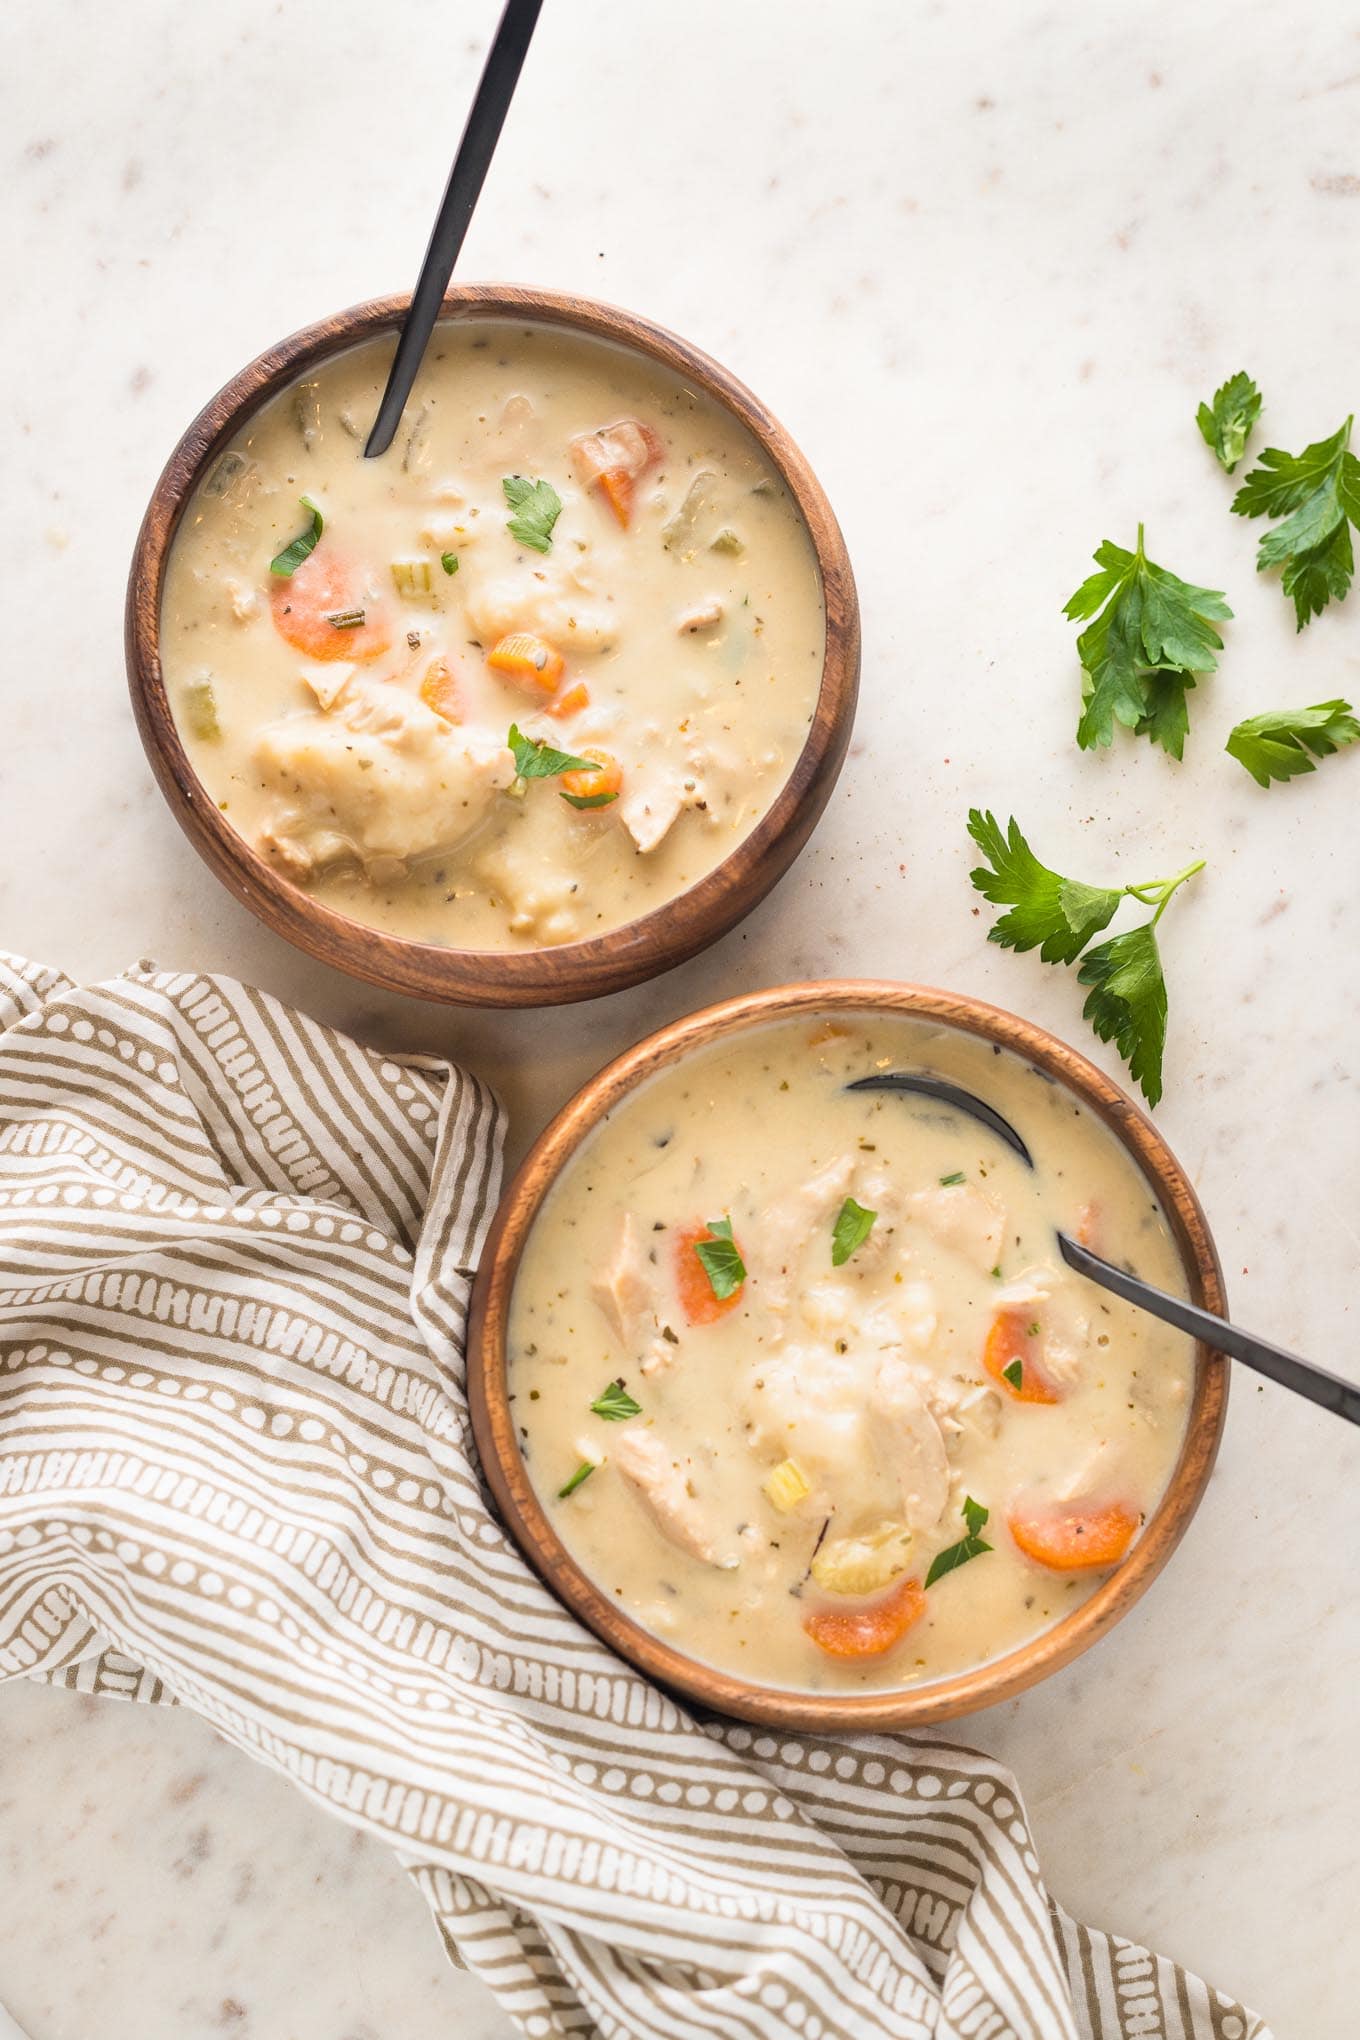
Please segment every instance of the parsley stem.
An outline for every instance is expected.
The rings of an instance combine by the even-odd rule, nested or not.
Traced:
[[[1141,903],[1155,907],[1154,926],[1177,888],[1204,868],[1206,860],[1200,859],[1191,863],[1170,878],[1129,885],[1124,888],[1125,895],[1138,899]]]

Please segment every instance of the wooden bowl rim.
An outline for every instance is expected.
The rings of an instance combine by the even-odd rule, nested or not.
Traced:
[[[318,362],[398,326],[410,300],[405,293],[368,300],[303,328],[259,354],[213,396],[182,435],[155,485],[133,552],[125,614],[126,663],[134,713],[152,769],[181,827],[222,883],[274,931],[316,958],[374,985],[428,999],[495,1005],[565,1003],[625,988],[670,969],[726,933],[761,900],[800,852],[827,803],[848,747],[860,675],[860,622],[854,578],[843,536],[822,487],[793,438],[741,381],[700,349],[643,316],[603,302],[524,285],[467,283],[449,288],[440,318],[484,319],[564,327],[642,354],[697,385],[750,432],[790,489],[812,544],[821,582],[826,634],[821,679],[805,741],[769,809],[722,861],[684,892],[621,927],[580,942],[524,951],[464,950],[392,936],[325,905],[278,873],[226,820],[194,771],[174,723],[160,658],[159,617],[165,570],[176,530],[193,490],[224,443],[270,396]]]
[[[770,1021],[849,1009],[892,1013],[937,1022],[1000,1044],[1073,1091],[1115,1135],[1144,1173],[1177,1240],[1193,1301],[1221,1315],[1226,1308],[1221,1266],[1200,1202],[1182,1166],[1151,1121],[1120,1088],[1076,1050],[1036,1024],[972,996],[924,986],[877,980],[832,980],[769,988],[706,1007],[661,1028],[609,1063],[582,1087],[541,1134],[501,1198],[475,1280],[469,1321],[468,1386],[474,1436],[496,1506],[532,1566],[570,1610],[621,1656],[698,1707],[768,1725],[809,1730],[919,1729],[1011,1698],[1071,1662],[1126,1614],[1170,1558],[1200,1502],[1214,1462],[1227,1409],[1228,1363],[1204,1344],[1196,1345],[1195,1383],[1182,1450],[1165,1493],[1129,1556],[1083,1605],[1041,1635],[983,1666],[916,1688],[849,1694],[806,1694],[747,1680],[708,1666],[646,1630],[593,1583],[559,1539],[530,1483],[507,1400],[506,1363],[510,1297],[526,1238],[548,1191],[584,1136],[637,1085],[698,1047]]]

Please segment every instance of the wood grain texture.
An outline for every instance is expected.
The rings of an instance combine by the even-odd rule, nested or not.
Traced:
[[[1151,1122],[1127,1096],[1079,1053],[1030,1022],[971,997],[897,983],[842,980],[794,985],[751,994],[696,1012],[647,1038],[601,1071],[568,1103],[531,1150],[502,1198],[475,1283],[469,1336],[468,1385],[476,1443],[499,1511],[530,1562],[569,1608],[618,1653],[701,1708],[767,1724],[814,1730],[916,1728],[969,1713],[1011,1697],[1067,1664],[1106,1633],[1146,1590],[1171,1555],[1199,1504],[1217,1452],[1228,1399],[1228,1363],[1205,1346],[1196,1347],[1195,1381],[1183,1447],[1165,1495],[1128,1556],[1086,1603],[1045,1633],[988,1665],[916,1689],[818,1696],[760,1685],[708,1667],[645,1630],[594,1584],[561,1543],[535,1493],[518,1445],[507,1393],[508,1322],[512,1289],[526,1238],[548,1191],[580,1142],[605,1114],[654,1073],[720,1037],[778,1018],[851,1009],[906,1015],[956,1027],[1008,1048],[1066,1087],[1110,1129],[1146,1176],[1158,1199],[1181,1255],[1192,1300],[1221,1315],[1226,1311],[1221,1269],[1201,1206],[1181,1166]]]
[[[830,796],[850,741],[860,670],[860,612],[846,547],[830,505],[794,441],[748,389],[699,349],[635,314],[578,297],[507,285],[461,285],[445,295],[443,319],[513,318],[568,328],[642,353],[683,377],[741,420],[786,483],[805,520],[820,568],[826,619],[826,649],[819,693],[804,747],[768,812],[729,856],[684,893],[631,923],[586,941],[533,951],[465,951],[388,936],[324,905],[276,871],[226,821],[192,769],[170,710],[160,657],[159,620],[166,562],[184,506],[216,456],[249,416],[283,386],[339,351],[397,328],[408,305],[404,295],[365,302],[303,329],[256,358],[210,400],[179,442],[156,485],[134,549],[125,614],[126,660],[134,714],[157,781],[193,845],[228,889],[274,931],[321,961],[375,985],[431,1000],[497,1006],[568,1003],[636,985],[679,964],[727,932],[761,900],[801,851]]]

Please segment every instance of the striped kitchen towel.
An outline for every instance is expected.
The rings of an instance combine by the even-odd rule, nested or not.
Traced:
[[[1240,2005],[1140,1947],[1078,1926],[1048,1899],[1015,1782],[990,1759],[938,1740],[774,1735],[689,1715],[583,1631],[535,1579],[490,1513],[472,1453],[461,1369],[468,1286],[498,1190],[499,1108],[476,1079],[440,1060],[374,1054],[228,979],[138,971],[91,989],[14,962],[0,970],[0,1677],[40,1677],[84,1691],[184,1704],[339,1817],[391,1843],[433,1913],[450,1954],[481,1975],[524,2034],[652,2040],[1006,2040],[1265,2040],[1266,2028]]]

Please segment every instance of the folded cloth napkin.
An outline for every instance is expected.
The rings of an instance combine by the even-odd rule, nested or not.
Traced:
[[[610,1654],[544,1591],[490,1512],[472,1454],[461,1364],[468,1287],[499,1187],[500,1112],[482,1085],[447,1062],[372,1053],[233,981],[142,969],[92,988],[13,960],[0,969],[0,1677],[36,1676],[84,1691],[183,1704],[339,1817],[390,1843],[430,1907],[451,1955],[481,1976],[525,2035],[722,2040],[1269,2040],[1259,2019],[1162,1958],[1076,1924],[1048,1899],[1014,1780],[990,1759],[937,1740],[776,1734],[693,1717]]]

